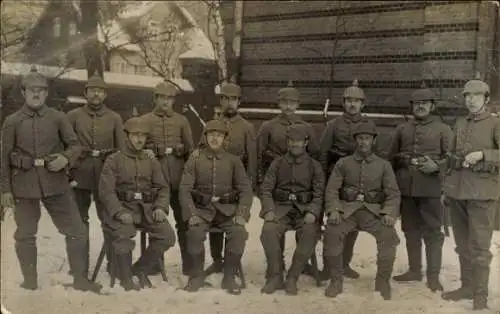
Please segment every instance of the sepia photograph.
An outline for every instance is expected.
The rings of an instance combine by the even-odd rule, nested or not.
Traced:
[[[223,314],[328,314],[462,314],[469,313],[500,314],[500,0],[300,1],[203,0],[193,1],[71,0],[1,0],[0,109],[0,314]]]

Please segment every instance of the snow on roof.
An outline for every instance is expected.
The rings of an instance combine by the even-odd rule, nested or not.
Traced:
[[[123,30],[118,21],[114,20],[105,26],[98,25],[98,40],[109,48],[116,48],[118,47],[125,50],[134,51],[140,52],[141,50],[139,46],[135,44],[131,43],[131,39],[129,35]]]
[[[163,81],[163,78],[159,77],[148,76],[110,72],[104,72],[104,81],[110,85],[118,85],[134,87],[154,88],[159,83]],[[39,65],[35,65],[39,73],[40,73],[49,78],[54,78],[70,80],[84,82],[88,81],[87,70],[79,69],[65,69],[58,67]],[[19,63],[9,63],[1,61],[1,74],[6,74],[18,76],[28,73],[32,65],[33,64]],[[194,90],[192,85],[188,80],[181,78],[171,79],[176,84],[184,91],[189,92],[193,92]]]
[[[208,38],[201,28],[197,27],[196,28],[192,28],[185,31],[184,38],[187,38],[186,43],[189,48],[189,50],[180,55],[179,58],[180,59],[198,58],[208,60],[214,60],[216,59],[213,46]]]

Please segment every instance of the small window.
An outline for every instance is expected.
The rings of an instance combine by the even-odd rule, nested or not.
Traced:
[[[60,37],[61,35],[61,19],[59,17],[55,17],[53,21],[53,36],[56,37]]]
[[[77,27],[76,22],[72,21],[69,24],[69,35],[71,36],[76,34],[77,32]]]

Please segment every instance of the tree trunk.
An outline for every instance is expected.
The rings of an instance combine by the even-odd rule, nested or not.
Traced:
[[[84,45],[84,52],[86,60],[86,66],[89,79],[92,75],[97,74],[103,78],[103,67],[100,47],[97,34],[98,26],[98,7],[97,0],[86,0],[80,2],[80,6],[82,14],[82,21],[81,28],[82,34],[86,41]]]

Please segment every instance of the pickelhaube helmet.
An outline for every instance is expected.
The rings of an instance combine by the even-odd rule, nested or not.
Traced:
[[[373,137],[377,136],[378,133],[376,127],[374,123],[370,121],[366,121],[368,122],[363,122],[357,125],[354,130],[353,133],[353,137],[356,137],[357,135],[364,134],[369,134],[375,136]]]
[[[359,86],[358,88],[358,80],[356,79],[355,78],[351,86],[345,89],[343,94],[343,98],[352,98],[364,100],[366,99],[364,92]]]
[[[125,122],[124,127],[125,132],[130,134],[131,133],[143,133],[148,134],[149,132],[149,128],[145,121],[139,117],[133,117],[131,118]]]
[[[102,77],[99,76],[96,71],[90,78],[89,78],[86,84],[85,88],[99,88],[104,89],[106,88],[106,84]]]
[[[220,95],[222,95],[230,97],[241,97],[241,90],[240,86],[236,84],[235,77],[236,76],[232,76],[230,82],[225,82],[221,84],[220,93]]]
[[[217,120],[212,120],[206,123],[204,134],[205,133],[206,134],[210,132],[216,131],[221,132],[227,134],[228,132],[228,130],[226,126],[223,121]]]
[[[465,85],[462,94],[465,95],[471,93],[478,93],[488,95],[490,94],[490,89],[488,84],[480,79],[480,74],[481,73],[477,72],[475,78],[475,79],[467,81]]]
[[[283,88],[278,91],[278,99],[281,100],[286,100],[299,101],[300,99],[300,95],[299,91],[295,88],[294,89],[292,81],[289,81],[287,87]]]
[[[21,84],[23,89],[30,87],[35,87],[48,88],[48,83],[46,77],[41,74],[37,71],[37,68],[33,65],[30,69],[29,73],[25,75],[22,79]]]
[[[425,82],[423,82],[421,88],[417,90],[415,90],[412,94],[410,102],[411,103],[422,101],[434,101],[436,97],[431,89],[427,88]]]
[[[156,85],[154,92],[155,95],[174,96],[178,96],[179,92],[178,88],[173,84],[167,81],[163,81]]]

